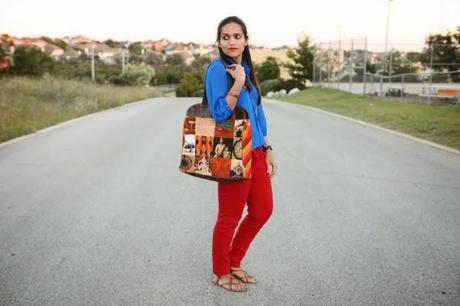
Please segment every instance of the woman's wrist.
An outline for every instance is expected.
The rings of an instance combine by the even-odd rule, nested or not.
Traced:
[[[233,97],[238,98],[239,95],[234,93],[231,91],[230,91],[226,94]]]
[[[233,85],[230,89],[227,94],[229,96],[231,96],[237,99],[240,94],[242,88],[242,84],[239,84],[237,80],[236,79]]]
[[[234,84],[232,88],[236,86],[238,88],[234,88],[238,90],[238,92],[241,91],[241,90],[244,85],[245,80],[243,79],[235,79],[235,80]]]

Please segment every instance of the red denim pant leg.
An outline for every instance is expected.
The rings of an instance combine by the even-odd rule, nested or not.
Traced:
[[[231,243],[236,228],[242,215],[247,199],[250,186],[250,180],[243,180],[238,182],[226,183],[218,182],[218,214],[212,237],[212,251],[213,273],[219,276],[231,273],[230,272],[230,259],[229,255]]]
[[[257,234],[270,217],[273,210],[273,199],[271,181],[267,173],[267,168],[265,158],[265,154],[261,148],[255,150],[252,161],[252,169],[251,182],[247,201],[248,209],[248,213],[241,223],[233,240],[230,252],[230,263],[232,267],[240,267],[241,261],[245,255],[251,243]]]

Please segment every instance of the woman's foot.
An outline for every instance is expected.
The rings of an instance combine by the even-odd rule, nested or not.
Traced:
[[[213,277],[213,283],[218,286],[222,287],[227,290],[229,291],[236,292],[244,292],[248,289],[240,282],[240,280],[231,274],[227,274],[219,277],[215,275]]]
[[[231,274],[240,280],[244,283],[253,284],[257,283],[257,281],[255,277],[249,274],[241,268],[235,268],[231,267]]]

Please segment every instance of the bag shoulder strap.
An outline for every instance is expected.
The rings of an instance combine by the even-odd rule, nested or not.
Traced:
[[[211,62],[208,66],[206,70],[203,82],[203,96],[201,104],[206,105],[208,105],[208,102],[206,92],[206,76],[209,69],[209,68],[213,62]],[[226,71],[228,83],[228,84],[230,88],[230,77],[228,73]],[[219,60],[226,69],[226,64],[220,57]],[[228,89],[230,89],[229,87]]]

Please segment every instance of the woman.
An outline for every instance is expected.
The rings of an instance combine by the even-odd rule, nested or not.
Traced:
[[[241,292],[248,290],[245,284],[256,283],[256,279],[241,267],[241,262],[253,239],[272,214],[273,204],[271,181],[277,171],[277,165],[267,135],[267,124],[261,101],[261,92],[253,70],[253,66],[249,50],[247,29],[243,21],[235,16],[230,16],[220,22],[217,31],[217,40],[220,58],[215,60],[210,64],[205,77],[207,98],[212,117],[217,123],[221,123],[228,119],[237,105],[245,109],[248,113],[251,121],[252,137],[252,168],[251,179],[228,183],[218,182],[218,214],[213,233],[212,243],[213,283],[230,291]],[[246,204],[248,208],[248,213],[234,234]],[[227,73],[231,76],[229,85]],[[225,67],[221,60],[229,64]]]

